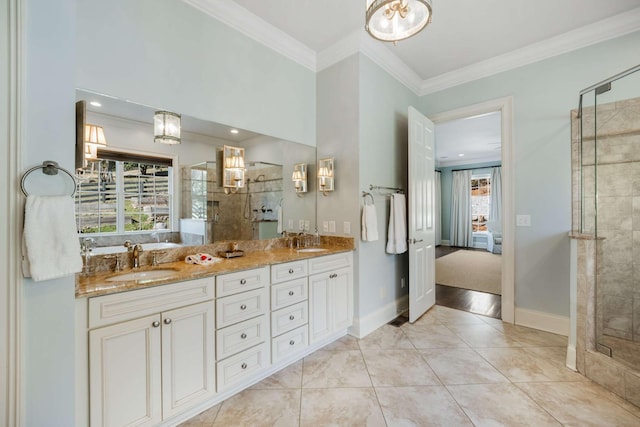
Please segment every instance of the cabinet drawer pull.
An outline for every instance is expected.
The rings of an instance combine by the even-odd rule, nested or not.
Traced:
[[[240,337],[242,338],[240,339],[246,339],[247,337],[246,333],[242,333]]]
[[[246,283],[246,279],[241,279],[240,282],[241,285],[245,285]]]
[[[295,345],[295,341],[293,340],[292,340],[288,343],[292,346]]]
[[[172,320],[169,318],[165,318],[164,320],[164,324],[168,325],[171,324]]]
[[[242,363],[241,367],[242,369],[246,369],[248,367],[247,363]]]
[[[246,304],[242,304],[240,307],[241,310],[245,310],[247,308]]]
[[[152,326],[156,328],[160,326],[160,322],[158,321],[154,321],[152,324]]]
[[[294,291],[289,291],[288,295],[289,293],[289,296],[293,296],[294,295]]]
[[[289,320],[294,320],[295,319],[294,315],[290,315],[289,318]]]
[[[331,278],[336,278],[337,276],[337,274],[332,274],[328,277]]]
[[[293,274],[294,272],[295,271],[291,268],[288,270],[289,274]]]

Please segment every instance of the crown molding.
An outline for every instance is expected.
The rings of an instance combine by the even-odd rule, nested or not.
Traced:
[[[185,3],[197,9],[211,17],[223,23],[237,31],[258,42],[312,71],[316,72],[316,52],[297,40],[257,16],[233,1],[223,0],[181,0]]]
[[[314,72],[319,72],[339,62],[356,53],[361,52],[417,95],[422,96],[517,68],[640,30],[640,7],[546,40],[446,73],[424,80],[396,55],[382,42],[370,38],[364,30],[358,30],[326,49],[318,53],[234,2],[226,0],[182,0],[182,1]]]
[[[517,68],[621,36],[640,30],[640,7],[632,10],[560,35],[496,57],[422,81],[419,93],[422,96],[493,75],[502,72]]]

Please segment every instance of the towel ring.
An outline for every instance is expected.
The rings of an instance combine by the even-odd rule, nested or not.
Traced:
[[[366,198],[367,196],[371,198],[371,199],[372,204],[375,204],[375,201],[372,194],[368,192],[363,191],[362,193],[362,197],[365,198],[364,204],[365,203],[366,205]]]
[[[25,181],[29,174],[36,170],[41,169],[44,174],[49,175],[57,175],[59,170],[65,173],[71,178],[73,184],[73,191],[70,196],[73,197],[76,192],[76,186],[77,184],[75,178],[69,171],[64,168],[59,166],[57,162],[53,161],[47,160],[40,165],[32,167],[23,174],[20,185],[22,191],[25,196],[29,195],[25,188]]]

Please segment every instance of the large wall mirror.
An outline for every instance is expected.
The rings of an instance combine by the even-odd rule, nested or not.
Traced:
[[[296,189],[296,183],[292,178],[295,165],[305,163],[312,177],[315,172],[316,152],[314,147],[275,138],[184,115],[180,117],[180,144],[154,143],[154,114],[161,109],[81,89],[76,92],[77,106],[77,125],[76,158],[78,185],[76,200],[76,217],[81,237],[125,239],[132,236],[164,233],[175,237],[179,231],[183,243],[192,245],[228,241],[262,239],[279,237],[282,231],[297,232],[314,230],[316,226],[316,200],[313,180],[309,181],[309,193],[301,195]],[[225,152],[242,153],[242,163],[225,157]],[[227,166],[242,167],[242,173],[224,170],[225,160]],[[232,186],[223,185],[225,174],[232,177]],[[225,146],[233,149],[225,151]]]

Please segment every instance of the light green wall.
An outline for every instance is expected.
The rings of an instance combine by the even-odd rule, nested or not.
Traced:
[[[196,117],[229,125],[288,140],[314,146],[316,137],[315,96],[315,73],[221,23],[179,0],[77,0],[78,22],[76,84],[80,87]]]
[[[578,107],[578,94],[580,90],[640,63],[640,31],[632,34],[449,89],[421,98],[422,111],[427,115],[443,112],[501,97],[514,96],[514,144],[513,167],[515,190],[515,214],[531,214],[532,227],[516,227],[515,240],[515,297],[516,307],[564,316],[569,316],[569,240],[567,236],[571,226],[570,135],[569,111]]]

